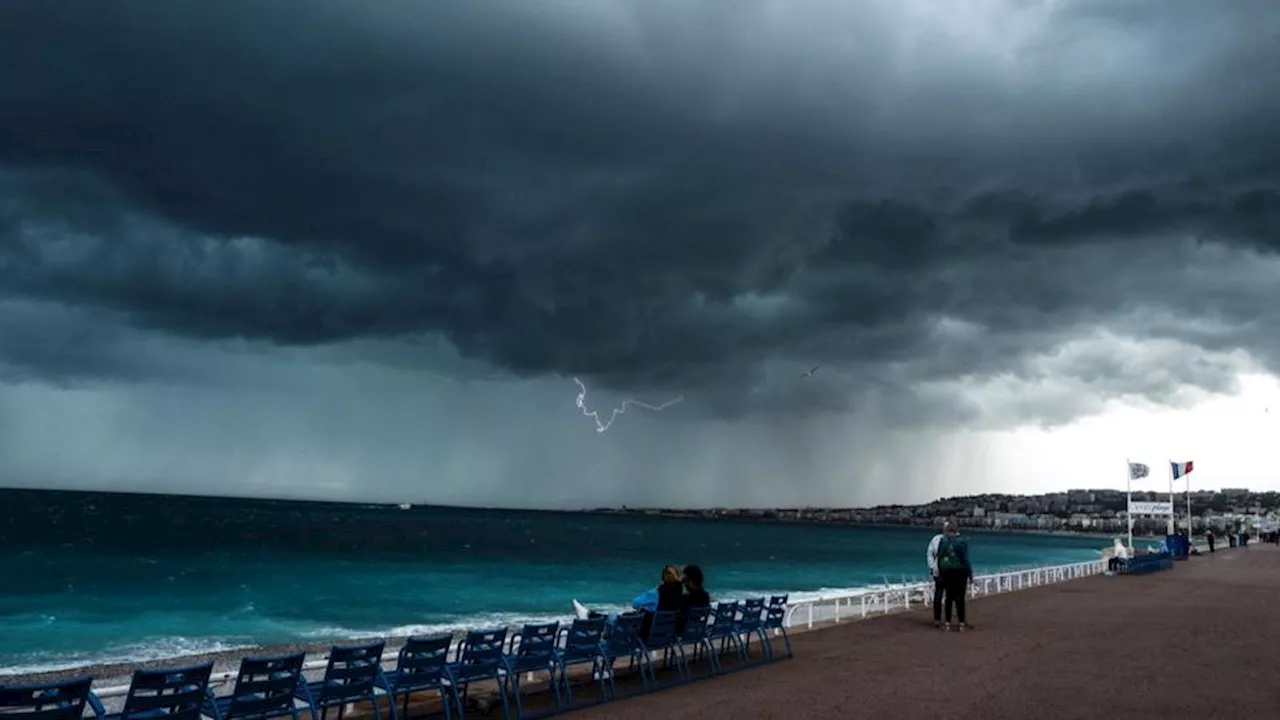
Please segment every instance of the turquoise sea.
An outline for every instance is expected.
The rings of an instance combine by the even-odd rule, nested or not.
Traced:
[[[929,530],[622,516],[601,514],[375,506],[136,495],[0,490],[0,674],[101,662],[151,658],[261,644],[316,642],[368,634],[396,635],[568,615],[571,597],[601,608],[617,608],[656,581],[663,563],[701,564],[713,596],[724,599],[785,590],[797,597],[816,592],[878,585],[922,577]],[[1086,537],[982,533],[969,536],[975,564],[982,571],[1094,559],[1106,540]]]

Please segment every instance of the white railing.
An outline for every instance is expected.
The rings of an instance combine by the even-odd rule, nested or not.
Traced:
[[[931,581],[815,597],[796,601],[789,604],[783,623],[787,628],[800,627],[812,628],[815,624],[841,622],[906,609],[931,602],[934,585]],[[988,574],[974,577],[970,592],[974,596],[982,596],[1071,580],[1104,573],[1106,565],[1104,559],[1084,562]]]

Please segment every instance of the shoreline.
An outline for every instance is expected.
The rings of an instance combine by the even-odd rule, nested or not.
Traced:
[[[299,652],[307,652],[309,664],[323,659],[332,646],[381,640],[385,642],[384,662],[393,662],[404,641],[412,635],[375,634],[333,637],[320,641],[249,644],[215,651],[186,653],[145,660],[94,662],[63,668],[12,673],[0,667],[0,683],[37,683],[92,675],[95,689],[128,685],[134,670],[185,666],[214,661],[213,678],[234,678],[242,659],[249,657],[274,656]],[[848,594],[873,593],[891,590],[897,583],[858,586],[842,590]],[[799,624],[788,626],[789,633],[807,632],[841,622],[823,620],[815,627],[809,628]],[[795,595],[819,594],[819,590],[809,591],[789,591],[793,604],[807,602],[805,598],[795,599]],[[455,643],[466,633],[467,628],[456,628],[451,631]],[[1056,565],[1038,565],[1020,568],[1024,570],[1052,567]],[[562,624],[572,620],[572,613],[566,612],[561,618]],[[982,574],[1009,572],[1004,569],[992,569]],[[885,611],[893,614],[901,610]]]
[[[95,690],[118,685],[127,685],[134,670],[193,665],[213,660],[215,677],[224,674],[235,674],[243,657],[274,656],[305,651],[308,655],[325,653],[335,644],[352,644],[384,639],[387,644],[384,654],[391,653],[393,658],[407,637],[355,637],[311,643],[249,644],[241,647],[210,652],[183,654],[148,660],[94,663],[67,668],[26,673],[8,674],[0,667],[0,681],[25,683],[53,681],[91,675],[94,679]]]
[[[1090,539],[1111,540],[1116,534],[1090,531],[1052,530],[1012,528],[1002,528],[972,527],[960,526],[961,533],[970,532],[977,534],[1009,534],[1054,537],[1072,537]],[[895,523],[841,523],[818,522],[814,524],[837,524],[870,529],[904,529],[937,530],[937,526],[931,525],[901,524]],[[785,521],[789,522],[809,522],[807,521]],[[1157,537],[1153,535],[1140,537]],[[1135,535],[1135,539],[1141,536]]]
[[[826,520],[809,518],[771,517],[760,515],[738,514],[739,510],[724,514],[703,514],[715,511],[699,510],[592,509],[579,512],[591,514],[624,517],[641,517],[671,519],[742,522],[756,524],[782,524],[828,526],[865,529],[892,529],[928,531],[937,529],[938,525],[926,523],[908,523]],[[1125,531],[1105,532],[1090,530],[1057,530],[1033,528],[960,526],[961,531],[979,534],[1008,534],[1057,537],[1097,538],[1110,540],[1118,536],[1126,536]],[[1134,538],[1154,538],[1163,539],[1164,535],[1155,534],[1143,535],[1135,534]]]

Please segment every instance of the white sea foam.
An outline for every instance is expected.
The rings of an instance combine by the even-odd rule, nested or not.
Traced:
[[[337,625],[320,625],[303,628],[291,627],[293,638],[282,641],[309,644],[329,641],[338,642],[355,638],[382,637],[391,640],[412,636],[464,632],[470,629],[500,627],[517,628],[524,623],[571,622],[574,616],[570,598],[565,597],[563,613],[522,613],[496,612],[467,615],[436,622],[364,627]],[[108,648],[99,653],[84,653],[47,659],[32,657],[31,661],[0,668],[0,674],[28,674],[70,669],[92,665],[148,662],[184,656],[216,654],[250,648],[256,645],[241,638],[195,638],[176,636]],[[737,590],[722,594],[713,594],[713,602],[733,601],[745,598],[788,594],[790,602],[797,603],[824,597],[895,590],[925,582],[924,577],[845,587],[823,587],[815,590],[797,591],[775,588],[752,590]],[[584,599],[583,603],[596,612],[612,613],[628,610],[629,605],[613,603],[596,603]],[[245,611],[254,611],[251,604]]]
[[[191,638],[178,636],[158,638],[139,643],[108,648],[99,653],[86,653],[70,655],[60,655],[55,659],[44,661],[35,659],[31,662],[0,667],[0,675],[20,675],[59,671],[94,665],[139,663],[185,656],[214,654],[249,648],[251,644],[229,641],[217,638]]]
[[[328,626],[312,628],[299,633],[304,642],[316,642],[331,638],[336,639],[363,637],[377,637],[398,638],[445,633],[460,633],[468,630],[501,627],[515,628],[527,623],[532,624],[555,622],[568,622],[572,620],[572,614],[568,599],[566,601],[566,611],[561,614],[484,613],[433,623],[409,624],[385,627],[362,627]]]
[[[210,638],[193,638],[176,636],[151,639],[144,642],[108,648],[96,653],[61,654],[46,660],[34,656],[30,661],[0,667],[0,675],[22,675],[56,671],[96,665],[139,663],[182,657],[208,655],[252,648],[259,645],[242,639]],[[325,625],[296,630],[293,637],[280,643],[316,644],[328,641],[339,642],[356,638],[381,637],[393,640],[412,636],[445,633],[461,633],[471,629],[502,627],[516,628],[526,623],[570,622],[572,618],[571,606],[566,598],[564,614],[480,613],[439,622],[377,627],[351,627],[339,625]],[[599,605],[600,612],[618,612],[624,608],[610,605]]]

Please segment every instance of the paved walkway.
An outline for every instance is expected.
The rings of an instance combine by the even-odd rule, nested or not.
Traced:
[[[927,611],[919,610],[796,635],[794,659],[573,713],[572,718],[595,718],[877,718],[941,720],[1086,719],[1146,720],[1280,717],[1280,547],[1255,545],[1178,562],[1173,570],[1142,577],[1093,578],[979,599],[969,605],[974,631],[948,634],[931,628]]]

